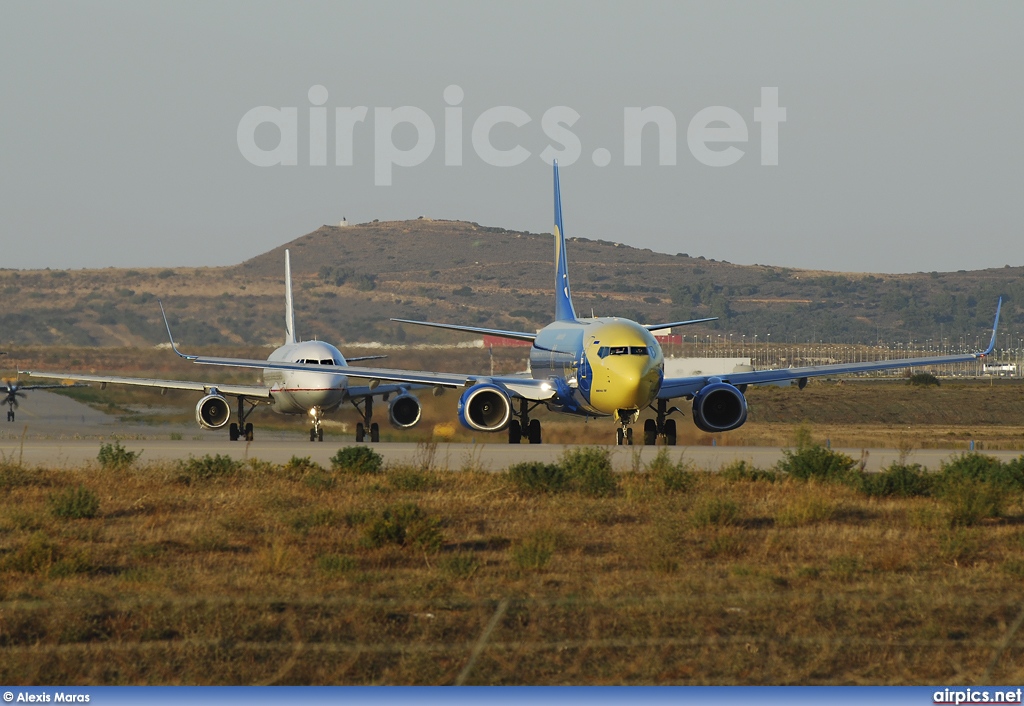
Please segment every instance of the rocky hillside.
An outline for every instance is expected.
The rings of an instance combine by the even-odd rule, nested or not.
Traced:
[[[277,343],[283,332],[283,249],[291,249],[299,334],[339,341],[455,340],[457,334],[395,326],[388,317],[417,318],[529,330],[542,326],[552,315],[552,235],[509,231],[467,222],[419,220],[321,228],[233,267],[211,268],[0,271],[0,343],[123,346],[151,345],[165,340],[156,299],[163,298],[178,337],[190,345]],[[990,324],[997,296],[1006,296],[1003,333],[1013,338],[1024,322],[1024,267],[965,272],[882,275],[820,272],[759,265],[741,266],[682,253],[664,254],[616,243],[575,238],[567,245],[575,300],[581,315],[621,315],[648,322],[714,315],[721,319],[709,327],[693,327],[688,334],[733,334],[735,338],[772,335],[771,341],[894,342],[973,344]]]

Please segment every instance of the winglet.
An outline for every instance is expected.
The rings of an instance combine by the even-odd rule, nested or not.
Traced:
[[[165,311],[161,300],[158,299],[158,303],[160,307],[162,316],[172,349],[178,356],[188,360],[195,360],[198,356],[182,354],[179,349],[178,349],[171,333]]]
[[[555,277],[555,321],[576,321],[576,316],[571,297],[571,292],[569,283],[564,230],[562,215],[558,165],[557,160],[553,162],[554,184],[554,195]]]
[[[989,355],[993,352],[997,338],[997,332],[1000,313],[1002,300],[1002,296],[998,298],[997,309],[993,326],[991,339],[985,351],[978,354],[979,357],[984,357]]]
[[[295,332],[290,265],[290,255],[289,250],[285,249],[285,290],[286,302],[285,331],[285,344],[292,344],[296,343]]]

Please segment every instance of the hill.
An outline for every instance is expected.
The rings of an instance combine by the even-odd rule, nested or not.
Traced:
[[[153,345],[166,339],[155,300],[163,298],[178,337],[188,345],[263,344],[280,342],[283,328],[283,249],[291,249],[299,334],[345,341],[453,340],[454,334],[397,326],[387,321],[388,317],[419,318],[529,330],[545,324],[551,316],[552,235],[511,231],[464,222],[421,220],[325,226],[236,266],[209,268],[0,271],[0,330],[4,343],[121,346]],[[1011,342],[1024,318],[1024,268],[886,275],[822,272],[761,265],[742,266],[681,253],[669,255],[607,241],[572,238],[568,248],[575,302],[581,314],[620,315],[646,322],[719,315],[720,322],[686,331],[690,335],[719,334],[781,342],[821,341],[841,343],[912,342],[918,345],[974,345],[990,322],[997,296],[1006,296],[1002,344]]]

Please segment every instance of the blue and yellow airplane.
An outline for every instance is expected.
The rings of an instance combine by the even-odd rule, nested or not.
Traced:
[[[649,325],[618,317],[579,318],[573,305],[569,281],[557,162],[554,166],[555,320],[536,333],[509,331],[451,324],[392,319],[399,322],[502,337],[532,342],[529,376],[500,376],[346,367],[346,375],[368,379],[371,390],[382,382],[433,386],[438,393],[445,388],[463,388],[458,407],[459,420],[466,428],[483,432],[507,431],[509,443],[519,443],[524,435],[532,443],[542,442],[541,422],[529,415],[541,404],[551,411],[584,417],[612,417],[617,424],[617,444],[633,444],[632,426],[644,409],[651,408],[656,416],[644,423],[644,444],[654,444],[660,435],[669,446],[676,443],[676,422],[669,416],[680,409],[668,405],[673,399],[690,399],[694,424],[705,432],[724,432],[738,428],[746,421],[748,409],[744,393],[748,385],[797,380],[801,388],[809,377],[966,362],[985,357],[993,350],[1001,303],[1000,298],[988,348],[979,353],[733,373],[728,375],[664,378],[664,354],[652,331],[713,320],[704,319]],[[291,370],[316,370],[315,366],[284,362],[185,355],[181,356],[200,364]]]

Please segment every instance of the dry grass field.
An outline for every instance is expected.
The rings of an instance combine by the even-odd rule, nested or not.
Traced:
[[[585,449],[556,467],[522,467],[499,473],[480,473],[471,455],[452,470],[435,468],[432,444],[422,444],[414,466],[377,468],[356,450],[327,470],[296,459],[284,466],[207,457],[172,466],[135,463],[114,444],[97,463],[71,472],[21,467],[7,458],[0,466],[0,682],[15,684],[827,684],[1014,683],[1024,680],[1024,601],[1024,519],[1018,466],[1001,481],[967,476],[920,496],[880,495],[830,475],[767,474],[742,466],[713,474],[656,460],[632,473],[607,475],[598,450]]]

